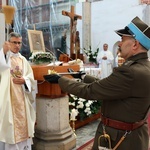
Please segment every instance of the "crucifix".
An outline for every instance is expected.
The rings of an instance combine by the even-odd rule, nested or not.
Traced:
[[[74,50],[76,54],[76,60],[77,58],[77,51],[75,49],[75,45],[74,47],[75,43],[76,31],[77,20],[80,19],[82,19],[82,16],[75,14],[74,10],[74,6],[71,6],[71,12],[64,11],[63,9],[62,14],[62,15],[70,17],[70,56],[72,57],[74,54]],[[79,50],[78,54],[80,52]]]

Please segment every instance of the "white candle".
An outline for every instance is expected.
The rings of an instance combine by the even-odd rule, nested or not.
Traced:
[[[71,114],[71,120],[76,120],[77,112],[77,110],[76,109],[72,109]]]
[[[49,74],[51,74],[51,70],[49,68],[48,73]]]

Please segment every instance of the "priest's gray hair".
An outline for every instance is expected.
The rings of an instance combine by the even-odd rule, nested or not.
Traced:
[[[11,32],[8,37],[8,40],[9,42],[11,38],[14,37],[18,38],[22,37],[19,33],[13,32]]]

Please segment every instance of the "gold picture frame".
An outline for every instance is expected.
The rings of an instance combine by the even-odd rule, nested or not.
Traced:
[[[43,32],[42,31],[34,30],[27,30],[28,34],[29,43],[30,49],[30,51],[34,53],[35,52],[45,52],[45,46],[43,36]]]

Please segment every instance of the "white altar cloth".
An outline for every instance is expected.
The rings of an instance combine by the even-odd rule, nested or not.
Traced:
[[[87,73],[85,74],[91,75],[95,77],[100,78],[101,76],[100,77],[101,69],[101,68],[88,67],[84,67],[79,70],[84,71]]]

